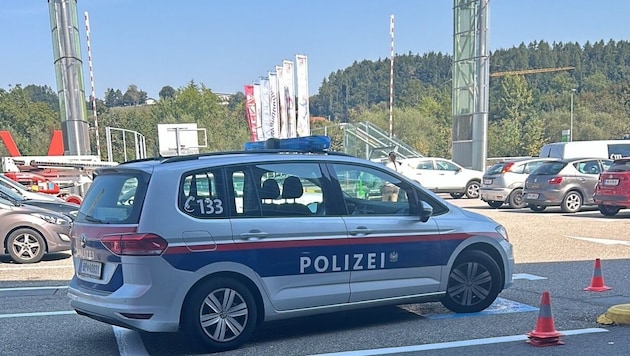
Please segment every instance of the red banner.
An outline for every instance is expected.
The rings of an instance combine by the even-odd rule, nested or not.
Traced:
[[[256,105],[254,93],[254,85],[245,85],[244,88],[246,100],[245,103],[246,114],[250,133],[251,141],[257,141]]]

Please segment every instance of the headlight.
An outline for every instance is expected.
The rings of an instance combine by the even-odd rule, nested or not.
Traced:
[[[59,225],[68,225],[70,224],[70,220],[66,218],[58,216],[51,215],[43,213],[32,213],[32,215],[39,218],[44,220],[49,223]]]
[[[507,231],[502,225],[498,225],[495,229],[506,241],[510,241],[509,240],[508,236]]]

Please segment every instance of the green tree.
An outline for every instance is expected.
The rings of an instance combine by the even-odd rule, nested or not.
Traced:
[[[173,98],[176,92],[174,88],[168,85],[163,87],[162,88],[159,93],[159,98],[162,99],[166,99]]]

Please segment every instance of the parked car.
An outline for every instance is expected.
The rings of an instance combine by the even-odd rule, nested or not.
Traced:
[[[0,198],[0,250],[0,254],[8,254],[15,263],[32,263],[39,262],[47,252],[48,253],[70,250],[70,232],[72,221],[67,216],[33,206],[25,205],[17,205],[6,199]]]
[[[410,158],[401,160],[403,167],[402,174],[419,183],[424,187],[436,193],[449,193],[452,197],[457,199],[465,196],[472,199],[479,198],[479,190],[483,172],[465,168],[450,160],[442,158],[424,157],[419,158]]]
[[[79,205],[62,201],[40,200],[25,198],[13,190],[0,185],[0,197],[10,201],[16,205],[28,205],[50,210],[63,214],[69,217],[73,220],[77,215],[79,209]]]
[[[595,190],[593,198],[599,209],[602,215],[609,216],[614,216],[622,209],[630,208],[630,157],[623,158],[614,160],[611,166],[605,171],[600,174]]]
[[[38,200],[43,200],[60,202],[64,201],[64,200],[54,195],[40,192],[36,192],[29,190],[23,185],[9,178],[3,174],[0,174],[0,185],[13,190],[24,198]]]
[[[125,163],[112,168],[99,168],[82,204],[71,233],[75,273],[68,287],[69,304],[77,313],[106,323],[152,332],[181,332],[217,351],[233,349],[247,341],[257,326],[266,321],[384,305],[437,301],[456,313],[477,312],[488,307],[502,290],[511,285],[514,262],[512,248],[505,229],[490,218],[451,204],[408,178],[376,162],[301,144],[298,148],[282,147],[283,140],[276,140],[279,146],[234,152],[219,152]],[[382,187],[389,183],[399,188],[396,199],[385,200],[366,194],[367,184]],[[133,191],[133,198],[119,199],[124,191]],[[309,142],[315,136],[289,140]]]
[[[496,163],[485,171],[480,189],[480,198],[493,208],[498,208],[507,203],[509,207],[514,209],[525,208],[527,205],[523,199],[523,188],[527,177],[541,164],[546,161],[553,160],[550,158],[533,157],[514,160],[509,160]]]
[[[544,162],[530,174],[525,183],[525,187],[523,191],[525,202],[532,211],[540,212],[549,206],[559,206],[563,212],[573,213],[579,211],[583,206],[594,205],[593,195],[600,173],[606,170],[612,164],[612,160],[593,158],[582,158],[580,159],[552,160]]]

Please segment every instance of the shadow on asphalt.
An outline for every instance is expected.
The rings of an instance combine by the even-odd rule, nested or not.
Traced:
[[[45,254],[41,261],[54,261],[63,260],[71,257],[71,254],[67,252],[56,252],[58,253],[53,253]],[[0,258],[0,263],[15,264],[17,264],[7,255],[1,255]]]

